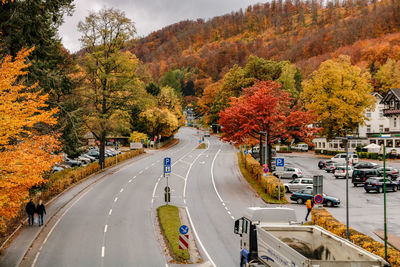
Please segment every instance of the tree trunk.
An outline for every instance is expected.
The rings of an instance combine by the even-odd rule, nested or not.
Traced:
[[[105,147],[106,133],[103,131],[100,136],[100,146],[99,151],[100,153],[99,158],[99,162],[101,169],[104,169],[105,167]]]

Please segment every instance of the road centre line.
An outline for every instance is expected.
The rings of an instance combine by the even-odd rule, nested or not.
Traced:
[[[121,187],[120,193],[122,193],[124,189],[122,188]]]
[[[131,183],[132,181],[132,179],[131,179],[127,182]]]
[[[115,197],[114,202],[117,202],[118,198],[119,197]]]
[[[112,213],[112,209],[110,209],[109,214],[110,216]]]
[[[142,170],[138,173],[141,174],[143,173],[143,170]]]
[[[104,233],[108,232],[107,231],[108,225],[106,224],[104,229]]]
[[[105,248],[106,247],[102,246],[101,257],[104,258],[105,252]]]

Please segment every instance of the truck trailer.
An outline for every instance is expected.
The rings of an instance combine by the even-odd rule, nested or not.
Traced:
[[[240,244],[241,249],[240,254],[240,266],[265,266],[276,267],[280,266],[297,267],[387,267],[391,266],[387,262],[380,257],[369,252],[355,245],[347,240],[333,234],[318,226],[310,225],[303,225],[297,222],[294,210],[287,208],[265,208],[253,207],[248,209],[248,215],[235,221],[234,232],[241,237]]]

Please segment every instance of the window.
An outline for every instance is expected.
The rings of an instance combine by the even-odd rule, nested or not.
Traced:
[[[386,146],[389,147],[393,147],[393,140],[389,139],[387,140],[386,141]]]
[[[371,133],[371,125],[367,125],[367,133]]]
[[[321,143],[323,144],[323,148],[325,148],[325,143]]]
[[[370,144],[376,144],[376,140],[372,139],[371,141],[370,139]]]
[[[395,146],[396,148],[400,148],[400,139],[395,139]]]
[[[379,125],[379,131],[380,133],[384,132],[384,125]]]
[[[397,118],[394,118],[393,123],[393,127],[396,128],[397,128]]]
[[[369,111],[366,112],[366,117],[369,118],[371,118],[371,112]]]
[[[379,118],[383,118],[383,111],[381,108],[379,111]]]
[[[383,145],[384,144],[384,140],[383,139],[379,139],[378,141],[378,145]]]

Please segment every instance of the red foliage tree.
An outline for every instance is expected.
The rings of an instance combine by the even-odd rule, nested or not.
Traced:
[[[271,167],[271,147],[279,138],[291,140],[295,138],[309,143],[313,135],[318,129],[308,126],[317,119],[310,111],[306,111],[299,105],[292,107],[292,99],[288,93],[281,89],[281,85],[275,82],[269,81],[257,81],[252,87],[244,89],[244,94],[238,98],[231,98],[230,107],[219,113],[220,118],[219,123],[222,127],[222,140],[237,144],[243,144],[247,138],[259,140],[261,145],[263,140],[267,136],[268,144],[268,166]],[[263,154],[261,149],[260,151],[261,160]]]

